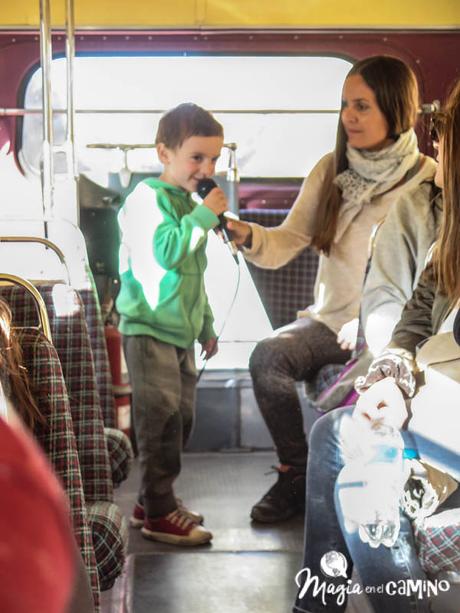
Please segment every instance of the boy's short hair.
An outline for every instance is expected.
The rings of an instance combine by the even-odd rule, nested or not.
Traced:
[[[164,114],[159,123],[155,141],[155,145],[162,143],[169,149],[174,150],[180,147],[185,140],[193,136],[202,136],[209,137],[216,136],[223,137],[223,127],[212,115],[212,114],[201,107],[193,103],[183,103]]]

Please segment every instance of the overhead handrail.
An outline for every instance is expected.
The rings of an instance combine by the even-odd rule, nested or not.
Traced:
[[[60,248],[47,238],[32,236],[0,236],[0,243],[37,243],[42,244],[53,251],[58,257],[61,263],[66,271],[68,284],[71,285],[71,277],[69,269],[64,254]]]
[[[221,109],[209,109],[214,114],[230,114],[235,115],[246,114],[260,114],[264,115],[277,114],[339,114],[341,109],[301,108],[292,109],[272,108],[248,109]],[[73,109],[76,114],[151,114],[155,115],[162,114],[168,109],[138,108],[139,109],[128,108],[96,108],[90,109]],[[0,116],[14,116],[12,117],[40,114],[44,111],[40,108],[0,107]],[[439,101],[435,100],[430,103],[423,103],[417,111],[419,115],[429,114],[439,109]],[[52,109],[52,114],[67,114],[67,109],[59,108]]]
[[[212,114],[231,114],[235,115],[244,114],[336,114],[340,112],[340,109],[317,109],[313,108],[305,109],[286,109],[263,108],[259,109],[209,109]],[[96,109],[75,109],[75,113],[80,114],[150,114],[159,115],[164,114],[167,109],[154,109],[150,108],[146,109],[120,108],[116,109],[110,108],[100,108]],[[39,114],[43,113],[41,108],[34,108],[0,107],[0,115],[11,116],[22,116]],[[52,109],[52,114],[67,114],[67,109]]]
[[[51,330],[48,316],[44,300],[34,285],[25,279],[8,273],[0,273],[0,285],[11,284],[22,287],[32,295],[37,311],[42,332],[49,342],[52,342]]]
[[[123,153],[123,164],[118,172],[120,177],[120,182],[123,188],[128,187],[131,179],[132,171],[129,166],[128,161],[128,152],[134,150],[139,149],[156,148],[156,143],[90,143],[85,146],[90,149],[118,150]],[[224,143],[223,147],[229,150],[228,168],[227,169],[226,178],[229,185],[229,210],[236,214],[239,214],[238,186],[239,178],[236,155],[237,144],[233,142],[229,143]]]

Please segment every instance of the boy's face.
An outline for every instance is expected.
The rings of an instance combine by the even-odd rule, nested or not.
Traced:
[[[157,144],[157,150],[160,161],[164,164],[164,170],[160,179],[172,185],[180,187],[189,192],[194,192],[197,188],[197,184],[200,179],[208,178],[214,175],[216,162],[220,155],[221,149],[223,145],[223,138],[218,136],[207,137],[201,136],[193,136],[186,139],[181,146],[174,150],[169,149],[162,143]]]

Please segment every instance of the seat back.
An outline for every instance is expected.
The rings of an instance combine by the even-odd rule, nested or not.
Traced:
[[[66,219],[46,219],[0,218],[0,235],[5,239],[0,244],[0,252],[5,261],[8,261],[8,271],[24,278],[45,281],[51,279],[68,281],[75,288],[80,289],[88,286],[87,271],[87,256],[84,238],[79,228]],[[39,245],[44,239],[47,244]]]
[[[7,232],[15,232],[14,235],[0,235],[0,246],[12,259],[9,270],[26,278],[41,279],[40,283],[46,283],[45,279],[64,280],[79,291],[85,307],[84,312],[89,332],[96,372],[96,379],[105,427],[115,427],[115,402],[112,391],[112,382],[105,341],[101,312],[94,279],[90,269],[84,258],[84,246],[77,254],[70,252],[68,262],[64,251],[64,247],[60,248],[57,244],[38,234],[44,231],[44,221],[10,220],[0,220],[0,230]],[[78,229],[49,220],[45,228],[56,237],[59,229],[66,229],[78,237]],[[45,276],[49,271],[53,271],[54,276]],[[69,251],[66,244],[65,252]],[[34,236],[35,231],[38,235]]]
[[[276,270],[270,270],[259,268],[248,262],[248,267],[266,310],[269,318],[274,328],[278,328],[291,322],[297,318],[297,312],[305,308],[313,302],[313,293],[318,263],[318,256],[312,249],[308,248],[286,265]],[[263,226],[271,227],[280,225],[290,211],[288,210],[249,209],[240,211],[240,219],[249,222],[255,222]]]
[[[52,339],[61,363],[69,398],[79,457],[84,490],[87,503],[103,500],[113,501],[113,491],[109,460],[105,441],[101,408],[95,382],[95,372],[89,337],[81,301],[77,293],[66,284],[58,283],[51,285],[39,285],[38,289],[45,302],[50,322]],[[0,294],[10,305],[14,316],[13,325],[30,327],[36,324],[35,306],[31,297],[23,288],[3,285],[0,289]]]
[[[95,368],[96,380],[104,423],[105,428],[114,428],[116,425],[116,412],[111,373],[100,306],[95,288],[93,286],[90,288],[86,288],[79,291],[84,307],[84,312],[92,350]]]
[[[71,413],[65,384],[59,359],[55,349],[39,330],[24,328],[18,332],[18,338],[23,354],[24,364],[27,369],[32,392],[41,414],[45,417],[45,424],[37,423],[33,433],[46,454],[68,497],[73,528],[76,540],[89,575],[95,603],[97,605],[99,601],[99,583],[91,532],[87,520],[87,512],[84,495],[78,454]]]
[[[429,576],[434,576],[440,573],[450,573],[458,584],[460,577],[460,489],[457,489],[433,515],[419,522],[414,522],[414,531],[419,560],[423,568]]]

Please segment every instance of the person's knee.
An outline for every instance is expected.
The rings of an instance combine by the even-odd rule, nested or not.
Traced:
[[[317,420],[313,425],[310,435],[310,439],[309,443],[311,447],[324,444],[326,440],[330,439],[331,437],[335,438],[340,429],[343,418],[345,414],[349,414],[350,410],[339,409],[335,409],[326,413]]]
[[[251,355],[249,361],[249,369],[252,377],[256,378],[261,374],[265,374],[269,371],[275,370],[283,357],[283,352],[280,346],[278,339],[273,337],[270,337],[258,342]]]

